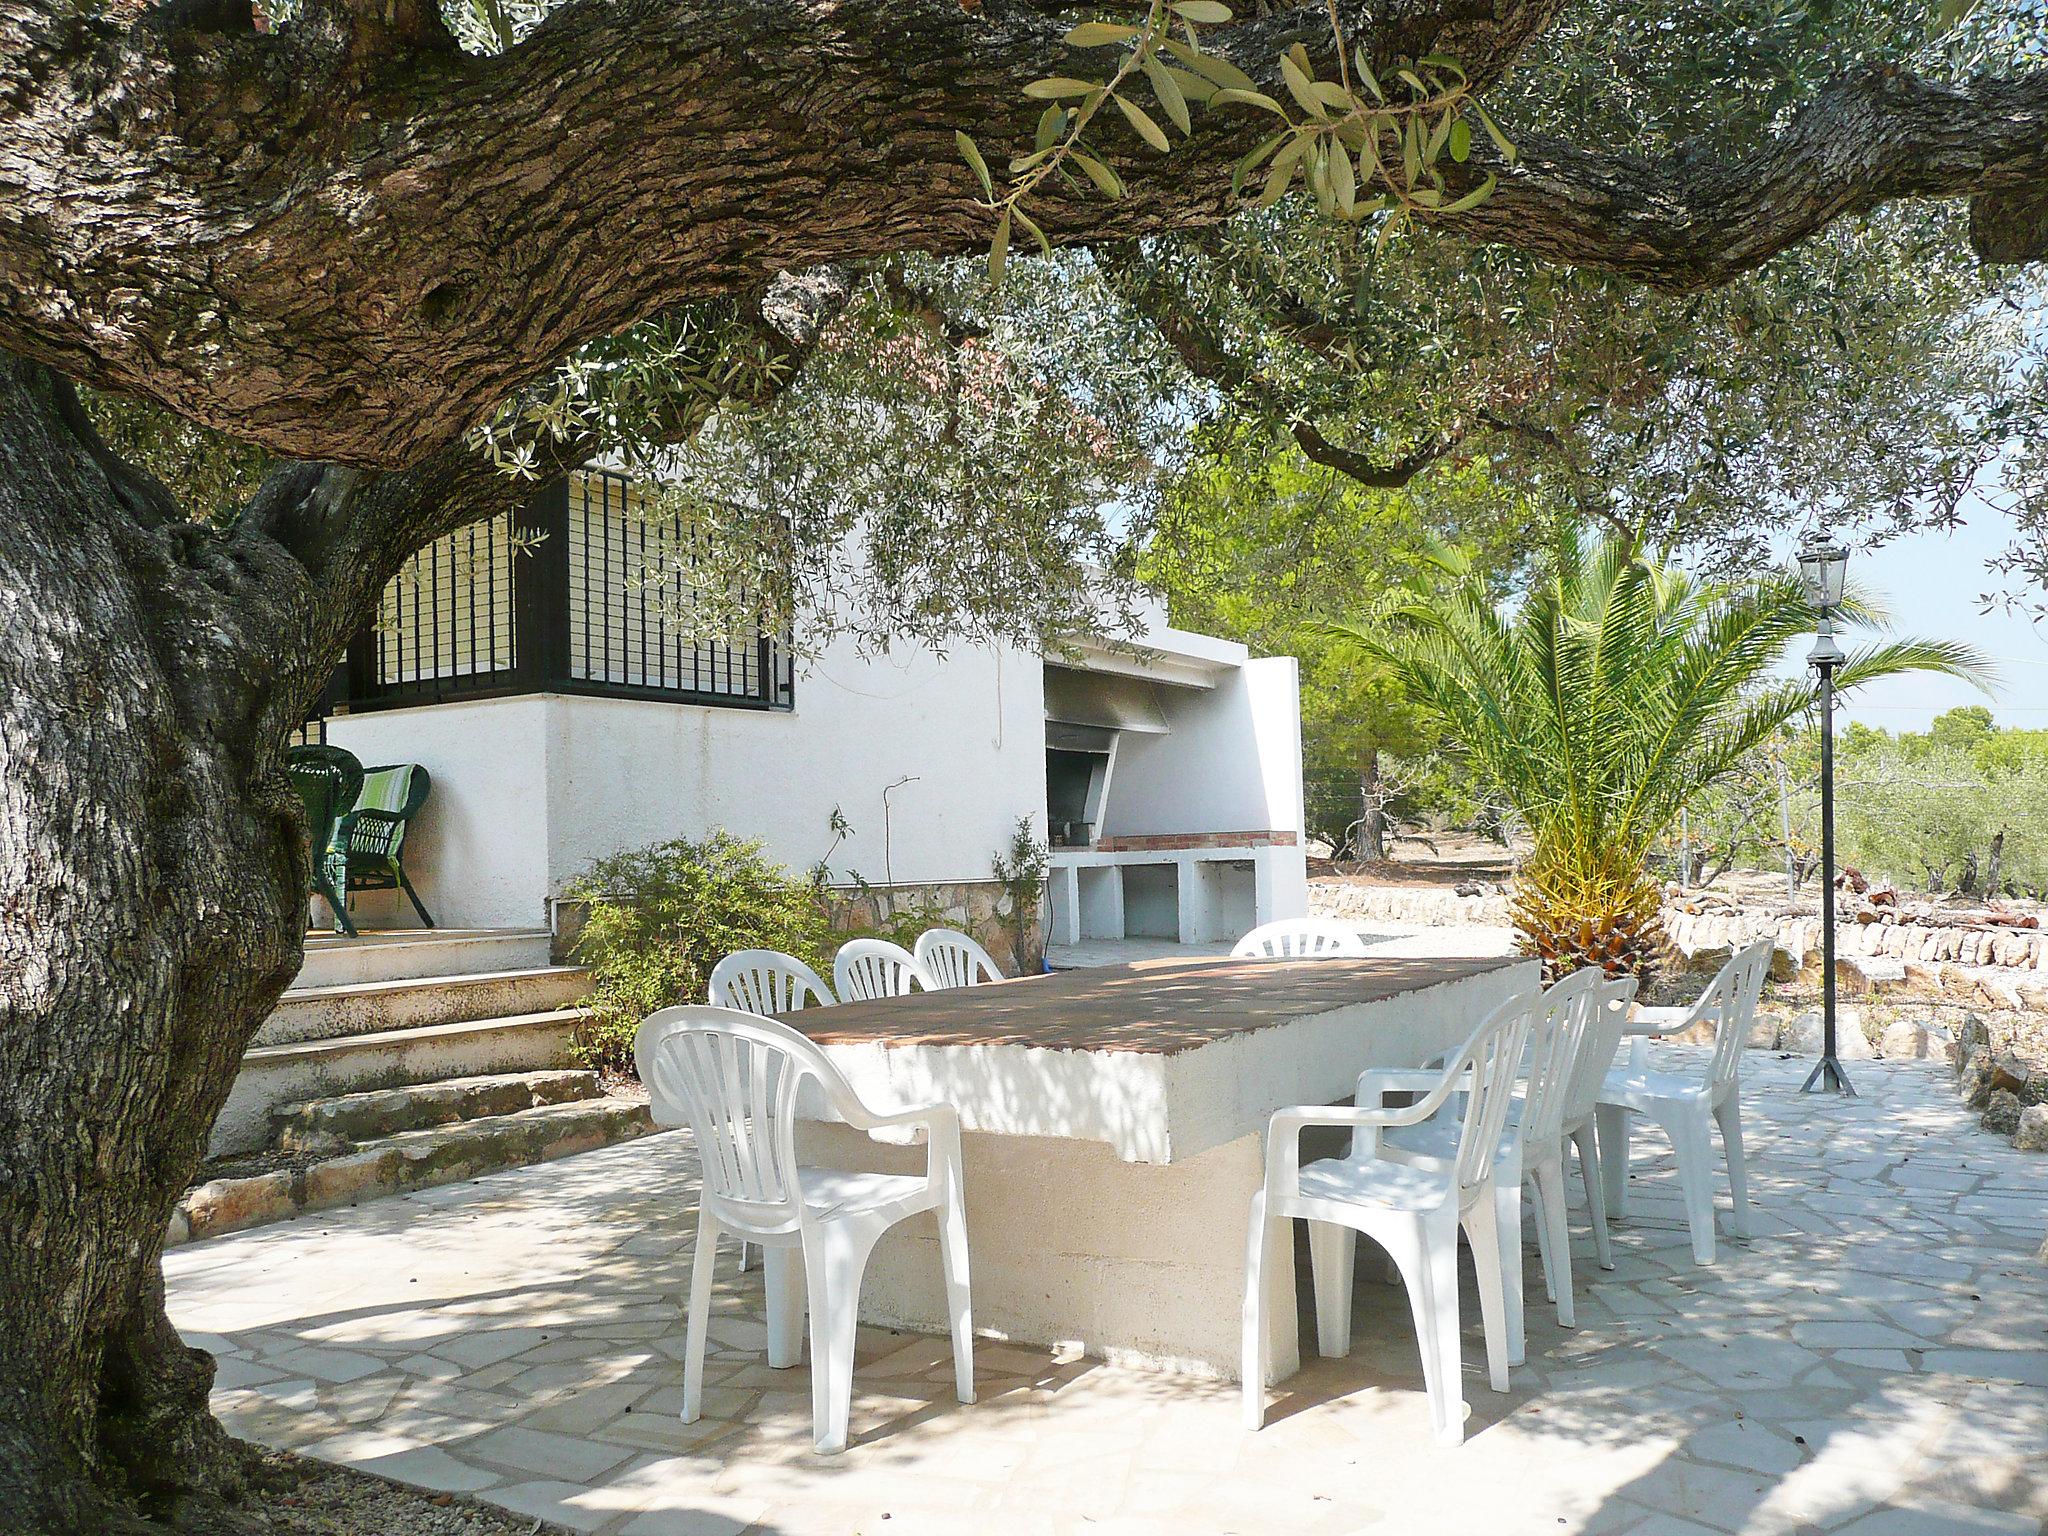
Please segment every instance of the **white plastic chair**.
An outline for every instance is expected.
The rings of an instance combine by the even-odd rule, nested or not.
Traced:
[[[1325,1358],[1348,1355],[1355,1232],[1371,1236],[1391,1254],[1408,1288],[1437,1441],[1460,1444],[1464,1434],[1457,1255],[1461,1227],[1474,1250],[1492,1388],[1508,1389],[1508,1352],[1501,1264],[1495,1243],[1494,1186],[1496,1158],[1538,995],[1533,989],[1503,1002],[1474,1032],[1420,1103],[1401,1109],[1304,1106],[1279,1110],[1269,1124],[1264,1187],[1253,1198],[1248,1245],[1241,1358],[1243,1418],[1248,1430],[1262,1426],[1267,1368],[1264,1269],[1288,1235],[1290,1218],[1308,1219],[1319,1350]],[[1299,1163],[1299,1133],[1308,1126],[1336,1126],[1364,1132],[1418,1124],[1434,1116],[1459,1089],[1466,1089],[1456,1153],[1448,1164],[1347,1157]]]
[[[837,1001],[822,979],[809,965],[783,952],[765,949],[746,949],[729,954],[715,965],[708,982],[709,1003],[770,1017],[786,1014],[814,1004],[827,1007]]]
[[[968,934],[952,929],[936,928],[927,931],[917,939],[913,954],[935,990],[964,987],[1004,979],[999,968],[983,946]]]
[[[708,1001],[714,1006],[734,1008],[757,1015],[785,1015],[811,1005],[830,1006],[836,1001],[818,974],[805,963],[783,952],[765,949],[748,949],[730,953],[715,966],[707,982]],[[750,1267],[749,1244],[739,1241],[739,1268],[744,1274]]]
[[[1526,1360],[1522,1191],[1526,1181],[1536,1193],[1538,1244],[1548,1296],[1559,1305],[1560,1322],[1573,1327],[1560,1143],[1567,1087],[1596,1004],[1601,972],[1581,969],[1542,992],[1533,1014],[1521,1068],[1523,1095],[1511,1111],[1496,1154],[1493,1213],[1506,1307],[1510,1367]],[[1452,1116],[1438,1116],[1426,1122],[1386,1133],[1364,1132],[1354,1139],[1354,1155],[1383,1156],[1405,1161],[1454,1158],[1461,1128]],[[1360,1074],[1355,1102],[1367,1108],[1380,1106],[1387,1090],[1425,1090],[1436,1082],[1436,1072],[1376,1070]],[[1559,1262],[1566,1277],[1559,1290]]]
[[[1673,1144],[1696,1263],[1711,1264],[1716,1259],[1710,1121],[1720,1128],[1732,1199],[1731,1233],[1746,1237],[1748,1197],[1740,1115],[1740,1066],[1775,945],[1768,937],[1750,945],[1730,959],[1691,1009],[1639,1010],[1626,1029],[1635,1036],[1629,1064],[1608,1073],[1599,1092],[1597,1118],[1599,1152],[1608,1210],[1615,1217],[1625,1216],[1631,1116],[1639,1113],[1659,1123]],[[1646,1037],[1680,1032],[1710,1022],[1714,1037],[1705,1073],[1698,1076],[1651,1068],[1646,1047]]]
[[[771,1367],[795,1366],[801,1355],[802,1320],[808,1302],[815,1444],[820,1453],[846,1448],[861,1279],[873,1244],[892,1226],[923,1211],[936,1211],[951,1325],[957,1394],[962,1404],[975,1401],[967,1235],[963,1203],[958,1115],[948,1104],[931,1104],[884,1115],[868,1108],[818,1046],[785,1024],[731,1009],[680,1005],[649,1015],[636,1033],[635,1056],[655,1121],[665,1125],[687,1123],[694,1132],[703,1172],[686,1334],[682,1421],[700,1417],[706,1331],[718,1238],[729,1230],[767,1249],[768,1357]],[[861,1131],[922,1126],[928,1135],[927,1169],[923,1177],[799,1167],[794,1148],[797,1096],[806,1079],[817,1082],[832,1116]]]
[[[1595,1125],[1598,1095],[1615,1060],[1638,983],[1634,976],[1606,980],[1596,991],[1595,1008],[1565,1096],[1561,1142],[1576,1150],[1582,1184],[1585,1190],[1597,1264],[1603,1270],[1614,1269],[1605,1198],[1605,1181],[1598,1152]],[[1560,1321],[1566,1326],[1574,1326],[1568,1301],[1560,1302]],[[1568,1266],[1564,1278],[1567,1289],[1570,1282]],[[1547,1282],[1555,1284],[1555,1277],[1547,1275]]]
[[[1233,958],[1367,957],[1368,949],[1355,926],[1327,918],[1305,917],[1273,921],[1255,928],[1240,939],[1230,952]]]
[[[935,984],[911,952],[885,939],[864,938],[850,940],[839,949],[834,961],[834,989],[843,1003],[906,995],[915,990],[936,990]]]

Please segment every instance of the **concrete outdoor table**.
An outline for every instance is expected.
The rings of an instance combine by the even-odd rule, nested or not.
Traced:
[[[1263,1138],[1271,1112],[1285,1105],[1347,1101],[1363,1068],[1415,1066],[1459,1044],[1490,1009],[1538,976],[1535,961],[1494,958],[1251,960],[1200,958],[1149,961],[802,1011],[784,1019],[822,1045],[866,1101],[878,1108],[946,1100],[961,1113],[976,1328],[1020,1343],[1081,1349],[1096,1358],[1236,1378],[1249,1201],[1263,1180]],[[924,1216],[901,1225],[877,1246],[863,1287],[861,1316],[870,1323],[943,1334],[946,1317],[935,1229]],[[840,1125],[815,1120],[802,1127],[798,1152],[806,1163],[878,1171],[921,1170],[923,1148],[882,1144]],[[1273,1278],[1271,1367],[1276,1380],[1299,1368],[1291,1249]]]

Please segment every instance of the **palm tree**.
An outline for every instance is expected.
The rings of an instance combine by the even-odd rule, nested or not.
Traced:
[[[1559,541],[1547,572],[1515,611],[1504,611],[1468,559],[1452,549],[1435,553],[1445,587],[1397,604],[1373,625],[1332,627],[1368,660],[1385,668],[1413,705],[1441,725],[1480,778],[1514,807],[1535,841],[1514,882],[1513,918],[1524,951],[1541,957],[1550,978],[1591,963],[1611,972],[1649,973],[1663,947],[1660,883],[1648,868],[1648,855],[1686,805],[1817,700],[1817,683],[1770,676],[1790,645],[1813,630],[1816,615],[1796,578],[1779,574],[1741,585],[1702,582],[1618,536],[1589,546],[1570,533]],[[1854,652],[1836,674],[1838,690],[1914,669],[1981,679],[1985,669],[1969,648],[1953,641],[1888,640]],[[1848,617],[1868,624],[1879,617],[1867,604],[1850,603]]]

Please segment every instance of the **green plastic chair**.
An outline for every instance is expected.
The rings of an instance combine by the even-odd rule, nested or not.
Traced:
[[[290,749],[286,767],[306,810],[310,864],[310,893],[325,898],[333,914],[337,931],[356,935],[346,910],[347,860],[339,829],[345,814],[356,804],[364,782],[364,769],[356,757],[342,748],[324,745],[305,745]]]
[[[432,783],[426,769],[416,763],[372,767],[366,771],[353,809],[340,820],[335,839],[345,859],[346,891],[401,889],[427,928],[437,926],[404,872],[402,849],[408,825],[426,801]]]

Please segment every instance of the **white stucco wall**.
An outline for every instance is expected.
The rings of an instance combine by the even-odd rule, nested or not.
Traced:
[[[366,713],[332,719],[328,739],[370,762],[419,761],[434,775],[434,791],[410,847],[408,870],[443,926],[526,926],[544,922],[547,900],[599,856],[678,835],[700,836],[717,828],[762,840],[771,856],[795,869],[806,869],[831,848],[830,814],[836,804],[855,829],[831,856],[835,874],[855,871],[876,884],[988,879],[990,858],[1023,815],[1044,823],[1043,676],[1037,659],[1012,650],[958,649],[943,660],[920,650],[864,659],[850,646],[832,646],[797,676],[793,712],[754,711],[632,700],[553,695]],[[410,924],[412,917],[379,895],[360,897],[365,922]],[[885,839],[884,788],[906,778],[889,796]]]
[[[1222,673],[1214,689],[1159,688],[1170,729],[1160,736],[1125,733],[1120,742],[1099,835],[1126,836],[1254,830],[1303,830],[1298,668],[1291,656],[1254,659]]]

